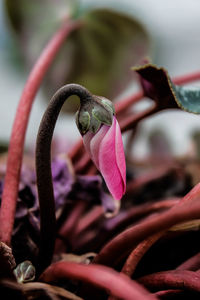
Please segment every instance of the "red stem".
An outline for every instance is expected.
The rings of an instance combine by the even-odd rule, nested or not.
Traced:
[[[126,274],[127,276],[132,277],[133,274],[138,264],[141,260],[144,255],[150,248],[163,234],[163,232],[160,232],[148,238],[140,243],[131,253],[127,259],[122,269],[122,273]]]
[[[175,174],[178,169],[174,162],[173,161],[173,165],[168,163],[169,164],[161,166],[156,167],[152,170],[145,174],[143,174],[137,178],[132,179],[127,185],[126,193],[129,194],[133,192],[134,191],[136,191],[146,184],[154,181],[160,179],[158,178],[162,178],[168,174],[173,172]]]
[[[167,290],[162,290],[154,293],[154,294],[157,298],[161,300],[162,299],[166,299],[164,300],[170,299],[168,300],[175,299],[176,299],[175,297],[176,295],[178,300],[182,298],[178,298],[179,296],[183,296],[183,300],[184,299],[185,291],[184,291],[180,289],[169,289]]]
[[[123,98],[123,99],[118,101],[115,105],[115,110],[117,115],[122,113],[126,111],[129,106],[134,104],[140,101],[144,96],[144,95],[143,91],[140,91],[135,94],[128,96],[127,98]]]
[[[98,248],[107,241],[118,234],[123,230],[129,226],[133,225],[137,221],[142,218],[146,218],[149,214],[163,210],[169,209],[179,201],[178,198],[173,198],[153,203],[147,203],[132,207],[128,210],[124,211],[123,210],[115,217],[104,222],[103,227],[99,227],[98,231],[94,231],[94,223],[90,225],[90,227],[85,230],[80,232],[80,233],[76,238],[76,244],[73,249],[83,252],[85,251],[89,251],[91,245],[92,245]]]
[[[118,235],[105,245],[98,255],[94,258],[94,263],[109,265],[113,265],[117,259],[121,257],[143,240],[147,238],[151,235],[155,234],[161,231],[167,230],[174,225],[179,223],[198,218],[200,218],[200,205],[199,201],[200,191],[200,184],[197,184],[178,204],[174,206],[166,212],[164,212],[157,216],[146,220],[139,224],[127,229]]]
[[[177,270],[181,270],[179,271],[185,270],[196,271],[200,269],[200,253],[197,253],[197,254],[193,256],[184,262],[175,269]]]
[[[121,271],[121,273],[123,273],[125,274],[131,278],[138,264],[144,255],[153,244],[161,237],[163,233],[159,233],[155,235],[154,235],[143,241],[134,249],[128,257]],[[110,296],[108,300],[117,300],[118,298],[111,296]]]
[[[139,112],[136,114],[132,114],[129,116],[128,116],[122,120],[121,119],[120,125],[122,133],[123,132],[125,132],[131,129],[135,128],[135,127],[139,122],[145,118],[150,116],[159,111],[156,105],[154,105],[144,111]]]
[[[74,232],[79,221],[88,204],[87,201],[79,201],[77,203],[72,211],[69,216],[62,225],[62,226],[59,231],[59,236],[65,239],[69,239],[73,237],[74,233]]]
[[[176,271],[168,271],[160,272],[148,275],[145,276],[139,279],[138,281],[147,287],[153,290],[170,289],[174,288],[177,289],[181,289],[195,291],[200,292],[200,276],[198,273],[191,271],[180,271],[174,270]]]
[[[112,295],[125,300],[131,300],[135,299],[140,300],[152,300],[158,299],[152,295],[147,292],[144,288],[123,274],[121,274],[107,267],[96,265],[87,265],[79,264],[68,262],[59,262],[53,264],[44,271],[40,277],[41,281],[49,282],[56,281],[62,278],[68,278],[78,280],[92,284],[105,290]]]
[[[60,238],[56,240],[55,249],[55,253],[57,253],[61,252],[65,248],[66,242],[67,241],[71,243],[71,239],[72,241],[74,238],[74,233],[76,230],[78,222],[86,208],[88,204],[87,201],[78,201],[73,208],[69,216],[64,222],[59,230],[58,235]]]
[[[78,235],[83,233],[84,231],[92,225],[94,226],[94,223],[98,221],[103,215],[103,207],[101,206],[95,206],[93,209],[88,212],[82,217],[77,225],[76,229],[75,230],[75,235],[78,236]]]
[[[26,130],[33,101],[36,94],[45,75],[57,53],[66,39],[70,32],[80,26],[80,23],[71,21],[59,28],[47,45],[36,62],[27,80],[20,99],[12,129],[7,160],[7,168],[4,185],[0,215],[0,240],[10,245],[15,215],[17,198],[23,152],[24,143]]]
[[[200,80],[200,72],[198,71],[196,72],[180,76],[178,76],[172,79],[173,83],[179,85],[186,84],[191,82]]]

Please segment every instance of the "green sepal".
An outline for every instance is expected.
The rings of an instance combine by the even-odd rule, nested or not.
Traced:
[[[100,129],[101,123],[98,119],[93,116],[91,119],[90,128],[89,126],[89,131],[92,131],[90,132],[95,133]]]
[[[76,123],[81,133],[83,134],[87,132],[89,128],[90,124],[90,114],[86,111],[79,111],[78,113],[77,111],[76,118]]]
[[[104,109],[99,109],[99,107],[94,107],[92,111],[92,116],[102,123],[110,126],[112,123],[112,115],[113,115],[111,111],[109,114],[108,110],[106,110],[106,114],[103,110]]]
[[[113,114],[115,114],[115,109],[113,103],[109,100],[105,98],[101,97],[101,102],[104,107],[109,110],[111,110],[109,111]]]
[[[88,131],[95,133],[99,130],[100,126],[103,124],[110,126],[112,125],[113,116],[114,112],[114,108],[112,104],[112,102],[105,98],[93,95],[94,96],[87,98],[89,99],[81,99],[81,103],[80,108],[76,115],[76,123],[79,130],[82,135],[86,133]]]

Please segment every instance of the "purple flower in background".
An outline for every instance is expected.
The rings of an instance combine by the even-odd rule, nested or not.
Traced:
[[[73,183],[74,183],[74,175],[69,161],[67,161],[67,158],[61,157],[57,158],[55,158],[52,163],[52,175],[53,179],[54,193],[56,209],[57,209],[62,206],[63,206],[66,201],[66,198],[70,191],[71,191]]]

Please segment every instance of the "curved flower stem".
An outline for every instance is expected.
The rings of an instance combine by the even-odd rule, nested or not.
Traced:
[[[158,232],[167,230],[174,225],[179,223],[198,218],[200,218],[200,205],[199,201],[200,191],[200,184],[197,184],[179,203],[167,211],[162,213],[158,216],[146,220],[139,224],[127,229],[114,238],[104,246],[98,255],[94,258],[94,263],[109,265],[113,265],[115,261],[121,257],[125,252],[129,251],[139,243],[150,235],[156,234]]]
[[[60,111],[63,105],[67,98],[73,95],[77,95],[80,99],[81,102],[93,98],[92,94],[82,86],[74,84],[69,84],[59,89],[54,95],[51,100],[41,121],[39,129],[37,138],[36,153],[36,169],[38,193],[40,206],[40,228],[41,242],[39,251],[38,266],[39,271],[40,271],[47,267],[51,261],[54,249],[56,231],[55,226],[56,222],[55,213],[55,204],[54,197],[52,180],[51,163],[51,143],[54,130],[57,119]]]
[[[140,300],[153,300],[158,299],[149,293],[141,286],[123,274],[121,274],[107,267],[96,265],[87,265],[79,264],[68,262],[59,262],[53,264],[44,271],[44,272],[40,277],[41,281],[50,282],[55,281],[62,278],[68,278],[78,280],[85,282],[90,283],[107,291],[112,295],[125,300],[131,300],[135,299]]]
[[[7,160],[7,167],[2,198],[2,201],[0,213],[0,240],[10,245],[14,221],[19,182],[25,136],[32,104],[35,96],[45,75],[53,60],[69,33],[80,26],[81,22],[70,22],[66,23],[56,32],[43,51],[34,66],[28,78],[22,93],[18,106],[12,130]]]

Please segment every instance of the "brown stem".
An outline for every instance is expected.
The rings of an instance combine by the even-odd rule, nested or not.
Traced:
[[[53,190],[51,166],[51,143],[54,130],[57,119],[60,111],[63,105],[67,98],[73,95],[77,95],[80,99],[80,103],[81,101],[87,102],[94,97],[83,87],[79,85],[74,84],[66,85],[57,91],[52,98],[41,121],[39,129],[37,138],[36,153],[36,169],[38,193],[40,206],[40,226],[41,242],[39,251],[38,266],[39,270],[42,270],[50,264],[54,250],[55,238],[56,231],[55,226],[56,221],[55,214],[55,204]]]
[[[18,190],[21,167],[24,143],[26,130],[33,101],[42,81],[54,58],[70,32],[77,28],[81,24],[78,22],[69,22],[63,25],[54,35],[45,48],[36,62],[26,82],[19,102],[12,129],[7,160],[7,167],[2,198],[0,214],[0,240],[10,245],[15,215]]]
[[[68,278],[78,280],[85,282],[90,283],[107,291],[112,295],[121,298],[119,299],[130,300],[136,299],[139,300],[156,300],[155,296],[150,294],[141,286],[123,274],[121,274],[107,267],[96,265],[87,265],[65,262],[59,262],[54,264],[53,264],[44,271],[40,278],[42,281],[49,282],[56,281],[61,278]]]

